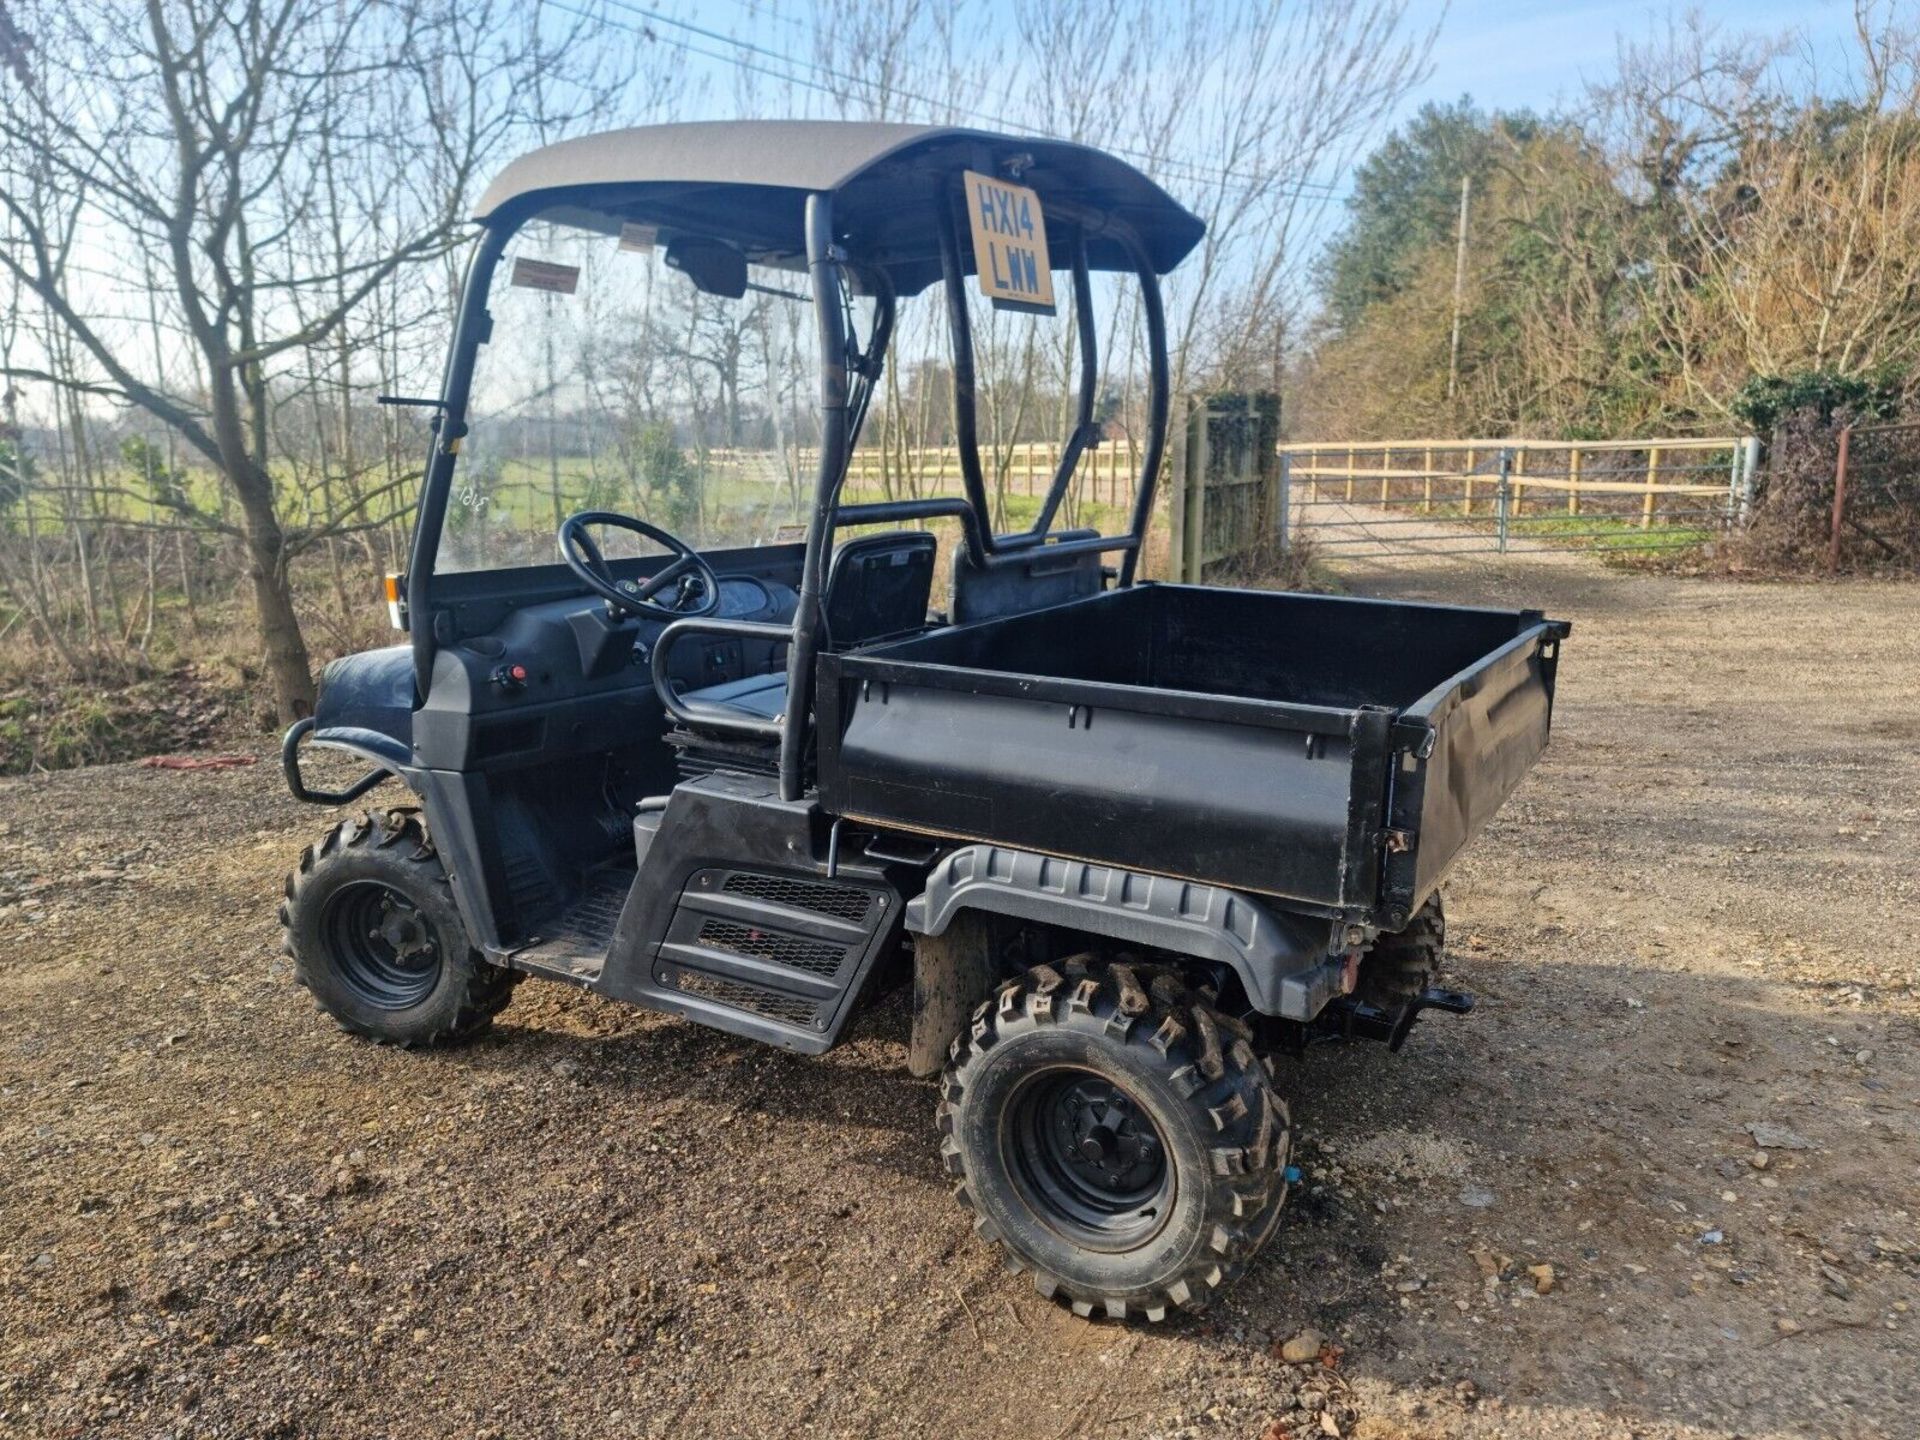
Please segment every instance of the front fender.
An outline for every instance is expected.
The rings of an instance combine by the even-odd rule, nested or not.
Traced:
[[[306,717],[292,725],[283,737],[281,754],[283,771],[291,794],[301,802],[335,806],[350,804],[390,778],[399,777],[417,794],[421,793],[417,772],[405,747],[388,735],[355,727],[317,728],[314,717]],[[305,782],[300,769],[299,752],[303,741],[314,745],[344,751],[369,761],[374,768],[346,789],[337,791],[313,788]]]

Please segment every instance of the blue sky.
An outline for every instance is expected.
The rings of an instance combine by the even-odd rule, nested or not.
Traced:
[[[1854,27],[1851,0],[1719,0],[1683,7],[1636,3],[1554,3],[1550,0],[1458,0],[1448,8],[1432,58],[1433,76],[1409,102],[1409,112],[1426,100],[1450,100],[1468,92],[1485,107],[1549,109],[1558,101],[1576,99],[1588,83],[1609,75],[1620,38],[1645,39],[1665,29],[1668,19],[1691,8],[1729,33],[1804,34],[1825,64],[1840,63]],[[1427,6],[1429,20],[1441,7]]]

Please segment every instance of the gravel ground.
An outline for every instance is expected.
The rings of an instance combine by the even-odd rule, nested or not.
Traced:
[[[1572,620],[1552,750],[1449,882],[1454,977],[1483,998],[1474,1016],[1425,1021],[1402,1054],[1324,1047],[1281,1073],[1303,1135],[1300,1203],[1252,1274],[1210,1315],[1150,1331],[1075,1321],[999,1270],[945,1192],[932,1133],[933,1088],[905,1076],[902,997],[877,1002],[843,1048],[804,1060],[533,981],[486,1039],[456,1052],[408,1056],[350,1040],[319,1020],[278,956],[273,913],[283,871],[326,817],[287,801],[272,766],[185,774],[116,766],[6,783],[0,810],[0,1433],[23,1436],[465,1436],[836,1435],[1361,1437],[1912,1437],[1920,1404],[1914,1277],[1920,1266],[1920,996],[1910,836],[1920,815],[1920,589],[1870,585],[1758,586],[1606,574],[1589,564],[1518,556],[1366,569],[1357,590],[1540,606]],[[1288,1365],[1278,1351],[1310,1326],[1325,1338],[1317,1363]]]

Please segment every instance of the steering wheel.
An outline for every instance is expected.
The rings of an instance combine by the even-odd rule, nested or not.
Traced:
[[[661,528],[617,512],[587,511],[571,515],[558,529],[560,556],[576,576],[618,611],[669,622],[712,615],[721,603],[720,583],[709,565],[691,545]],[[593,525],[629,531],[663,546],[676,558],[655,575],[642,580],[616,581],[600,549],[586,530]],[[651,598],[667,587],[690,576],[699,579],[702,598],[698,604],[660,603]],[[688,587],[683,582],[676,596],[681,603],[688,599]]]

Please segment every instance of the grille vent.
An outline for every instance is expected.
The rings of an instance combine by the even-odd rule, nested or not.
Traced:
[[[816,883],[760,874],[734,873],[727,876],[723,886],[724,892],[805,910],[854,923],[865,920],[873,898],[866,892],[844,886]]]
[[[817,1010],[813,1002],[781,994],[758,987],[694,971],[672,970],[662,977],[676,990],[710,1000],[716,1003],[794,1025],[812,1026],[816,1020]]]
[[[703,920],[696,942],[701,945],[763,960],[823,977],[830,977],[837,972],[846,956],[845,948],[800,937],[761,930],[744,924],[712,918]]]

